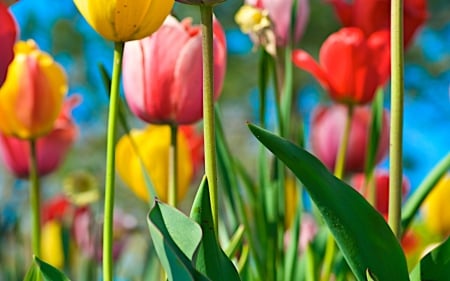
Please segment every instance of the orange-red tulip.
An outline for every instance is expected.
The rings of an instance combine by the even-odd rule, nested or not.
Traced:
[[[351,1],[341,0],[328,0],[333,6],[339,18],[344,26],[352,26],[361,28],[367,36],[368,36],[377,31],[390,29],[390,14],[391,0],[355,0]],[[418,28],[423,25],[427,17],[427,0],[404,0],[404,40],[405,46],[411,42]]]
[[[326,40],[321,47],[319,55],[320,65],[304,50],[295,50],[293,54],[293,61],[296,66],[311,73],[328,93],[332,99],[339,103],[352,104],[364,104],[372,100],[377,89],[385,83],[388,77],[390,71],[389,32],[385,31],[376,32],[366,39],[362,30],[358,28],[344,28],[330,35]]]
[[[52,131],[47,135],[37,140],[36,145],[37,154],[38,174],[42,176],[49,174],[58,168],[67,152],[73,143],[78,133],[78,130],[70,115],[73,107],[79,103],[79,96],[73,96],[66,101],[63,109],[55,123]],[[29,174],[29,141],[0,134],[0,153],[6,166],[16,177],[23,178],[28,178]]]
[[[64,98],[68,88],[66,75],[62,67],[54,61],[52,57],[46,53],[39,50],[35,42],[30,40],[26,42],[21,41],[16,44],[14,48],[15,56],[9,67],[6,79],[0,90],[0,129],[4,134],[13,136],[24,139],[34,139],[49,133],[52,129],[55,121],[61,110]]]
[[[160,124],[164,123],[187,124],[193,123],[201,119],[203,114],[202,99],[203,88],[202,83],[202,43],[200,27],[191,25],[191,19],[186,19],[180,22],[170,15],[160,29],[151,36],[138,41],[127,42],[125,46],[123,68],[123,80],[126,100],[132,112],[145,122]],[[225,75],[226,53],[225,38],[223,30],[218,21],[214,19],[214,94],[215,98],[219,97]]]
[[[16,22],[13,16],[4,4],[0,1],[0,43],[1,41],[0,50],[0,88],[3,83],[6,77],[7,70],[9,65],[13,59],[14,54],[13,47],[15,43],[18,36],[18,30]]]

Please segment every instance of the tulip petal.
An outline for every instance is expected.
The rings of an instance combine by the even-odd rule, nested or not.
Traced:
[[[292,58],[295,65],[300,68],[303,69],[311,74],[316,78],[323,88],[327,91],[331,90],[331,86],[327,75],[318,63],[306,52],[302,50],[294,50],[293,53]]]
[[[7,7],[0,3],[0,39],[1,45],[0,50],[0,86],[2,85],[6,77],[6,73],[9,65],[13,59],[14,54],[13,47],[18,35],[17,25],[15,21],[13,16],[7,8]]]

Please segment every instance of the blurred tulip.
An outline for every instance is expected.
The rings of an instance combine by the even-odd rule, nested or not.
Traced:
[[[19,1],[20,0],[0,0],[0,4],[2,4],[8,7],[15,3]]]
[[[375,182],[376,194],[376,209],[383,215],[387,218],[389,205],[389,172],[381,170],[376,170],[374,177]],[[366,183],[364,174],[355,174],[351,179],[351,185],[359,192],[364,195]],[[409,181],[403,176],[402,187],[402,194],[404,199],[409,191],[410,187]]]
[[[297,0],[297,7],[294,13],[292,11],[294,3],[294,0],[246,0],[245,3],[256,8],[267,11],[270,19],[273,24],[276,37],[276,46],[285,46],[289,43],[291,23],[292,21],[292,15],[295,15],[295,26],[293,42],[291,43],[295,44],[299,41],[306,27],[309,15],[309,5],[308,0]]]
[[[380,30],[390,30],[390,16],[391,0],[354,0],[350,2],[345,0],[328,0],[329,3],[333,5],[337,15],[344,26],[354,26],[362,29],[366,36],[370,36],[373,33]],[[405,46],[409,45],[413,38],[418,28],[423,25],[428,16],[427,13],[427,0],[404,0],[404,16],[404,42]]]
[[[175,0],[178,2],[191,5],[213,5],[221,3],[227,1],[225,0]]]
[[[14,55],[13,47],[17,39],[18,35],[18,28],[14,17],[3,3],[4,2],[0,2],[0,42],[2,42],[0,48],[0,88],[5,80],[7,71],[9,65],[13,59]]]
[[[63,108],[59,116],[56,120],[53,126],[53,130],[47,135],[38,139],[36,143],[37,151],[38,175],[43,176],[49,174],[58,168],[78,134],[78,130],[71,117],[71,111],[80,101],[80,97],[75,95],[69,98],[64,104]],[[0,154],[6,167],[18,178],[28,178],[29,174],[29,143],[28,141],[4,135],[0,133]]]
[[[191,25],[191,19],[186,19],[180,22],[170,15],[160,29],[151,36],[138,41],[128,42],[125,46],[123,68],[123,80],[126,100],[132,112],[146,122],[160,124],[164,123],[187,124],[193,123],[201,119],[203,114],[202,103],[203,92],[202,79],[202,43],[200,27]],[[224,32],[218,21],[214,20],[214,93],[215,99],[219,96],[225,75],[226,55],[226,46]]]
[[[334,105],[329,107],[324,107],[320,106],[315,109],[312,116],[311,135],[311,143],[313,152],[325,165],[329,170],[333,171],[347,116],[347,107],[340,105]],[[371,113],[370,108],[366,107],[355,107],[354,109],[349,138],[344,171],[349,172],[360,172],[364,170],[365,161],[369,136]],[[389,113],[384,109],[382,126],[378,149],[376,156],[376,162],[379,163],[386,155],[388,151],[389,139]]]
[[[25,42],[17,42],[14,48],[15,54],[14,58],[9,67],[6,79],[0,90],[0,129],[4,134],[13,136],[24,139],[34,139],[49,133],[52,129],[55,121],[61,110],[64,98],[68,88],[66,75],[62,67],[54,61],[50,55],[39,50],[35,42],[30,40]]]
[[[314,239],[319,231],[319,228],[313,216],[308,213],[303,213],[301,220],[300,233],[298,239],[298,249],[300,253],[304,253],[307,247]],[[285,247],[289,247],[291,242],[291,231],[286,231],[284,237],[284,243]]]
[[[302,50],[296,50],[293,54],[293,60],[295,65],[311,73],[328,93],[332,99],[339,103],[352,104],[365,104],[372,100],[377,89],[385,83],[389,75],[390,71],[389,32],[385,31],[376,32],[366,39],[364,36],[363,31],[357,28],[344,28],[330,35],[323,44],[319,52],[320,65],[306,52]]]
[[[100,198],[100,192],[97,180],[91,173],[84,171],[76,171],[64,178],[63,187],[64,193],[70,200],[74,204],[78,206],[85,206],[95,202]]]
[[[131,136],[138,149],[151,180],[156,190],[157,196],[163,201],[167,202],[168,184],[169,151],[170,143],[170,130],[169,126],[158,126],[152,125],[142,130],[131,130]],[[119,141],[116,148],[116,167],[119,175],[125,183],[138,197],[149,203],[150,198],[144,175],[141,167],[141,163],[133,147],[129,137],[125,135]],[[182,199],[186,193],[193,176],[193,165],[188,142],[181,129],[177,136],[178,154],[177,160],[178,180],[178,189],[177,198]]]
[[[122,42],[140,39],[150,35],[160,27],[166,17],[170,12],[175,0],[135,0],[131,1],[103,0],[74,0],[75,5],[86,20],[100,35],[109,40],[116,42]]]
[[[285,178],[285,229],[289,229],[291,225],[293,220],[295,217],[299,202],[300,197],[299,193],[299,189],[296,184],[296,178],[292,176],[289,176]]]
[[[61,223],[55,220],[47,221],[42,227],[41,240],[41,254],[40,258],[57,268],[62,269],[64,265],[65,259],[63,247],[63,238],[62,227]]]
[[[433,189],[426,199],[423,204],[423,210],[424,220],[429,229],[435,233],[446,237],[450,235],[450,206],[449,202],[450,194],[450,173],[447,173],[437,184]]]

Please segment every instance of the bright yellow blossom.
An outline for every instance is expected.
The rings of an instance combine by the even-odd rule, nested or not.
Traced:
[[[438,183],[433,189],[426,199],[423,205],[424,213],[424,219],[426,224],[430,230],[437,234],[444,236],[450,235],[450,173],[447,173]]]
[[[107,39],[116,42],[122,42],[141,39],[150,35],[160,27],[165,19],[169,14],[174,4],[174,0],[74,0],[74,2],[80,12],[91,26],[102,36]]]
[[[15,55],[13,60],[9,66],[6,79],[0,90],[0,129],[4,134],[13,136],[24,139],[31,139],[39,137],[48,133],[52,130],[55,121],[61,111],[63,101],[68,89],[67,80],[65,73],[62,67],[54,61],[50,55],[40,50],[33,40],[17,42],[14,48]]]
[[[168,179],[170,136],[170,130],[169,126],[161,126],[151,125],[142,130],[131,130],[132,140],[135,142],[156,191],[158,198],[163,201],[167,201],[168,193]],[[148,202],[150,197],[139,159],[133,147],[129,137],[125,135],[119,141],[116,148],[116,168],[119,175],[128,187],[140,198]],[[185,195],[187,191],[193,175],[193,165],[189,148],[188,142],[184,135],[179,132],[177,137],[178,153],[177,161],[178,179],[178,187],[177,198],[182,199]]]
[[[62,236],[62,228],[61,223],[55,220],[47,221],[43,226],[42,230],[41,247],[41,258],[48,263],[57,268],[62,269],[64,262],[64,256]]]

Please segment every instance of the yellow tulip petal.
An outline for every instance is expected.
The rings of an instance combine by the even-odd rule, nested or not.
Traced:
[[[62,228],[60,223],[56,221],[50,221],[45,223],[42,229],[41,240],[41,258],[48,263],[55,267],[61,269],[64,264],[64,257],[62,235]]]
[[[425,201],[423,205],[424,211],[424,217],[426,225],[435,233],[445,236],[450,235],[450,206],[449,202],[450,196],[450,174],[447,174],[441,179],[428,196]]]

